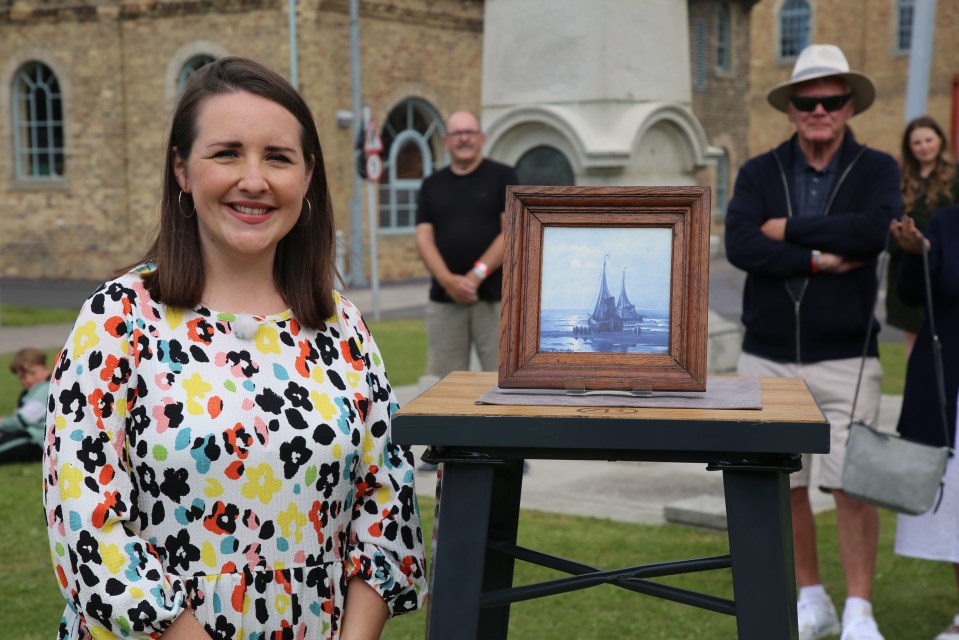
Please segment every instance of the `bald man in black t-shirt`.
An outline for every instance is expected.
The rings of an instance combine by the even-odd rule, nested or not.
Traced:
[[[509,166],[484,158],[481,151],[485,140],[476,115],[461,110],[451,115],[447,122],[444,144],[451,157],[451,165],[425,178],[420,191],[417,214],[416,241],[417,248],[432,277],[426,320],[428,344],[428,374],[442,378],[452,371],[469,369],[471,346],[475,345],[483,370],[496,371],[498,360],[503,251],[503,220],[507,185],[518,184],[515,170]]]

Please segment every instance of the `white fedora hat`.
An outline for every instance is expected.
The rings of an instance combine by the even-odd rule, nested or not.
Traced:
[[[855,113],[861,113],[870,107],[875,97],[875,88],[869,77],[862,73],[850,70],[847,59],[839,47],[827,44],[812,44],[803,49],[796,60],[790,80],[775,87],[768,93],[767,100],[773,107],[782,112],[787,112],[788,103],[794,85],[811,80],[829,77],[840,77],[848,84],[853,95]]]

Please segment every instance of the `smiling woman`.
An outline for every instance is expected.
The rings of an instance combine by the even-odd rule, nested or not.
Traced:
[[[233,637],[378,638],[388,616],[420,608],[426,597],[423,548],[410,451],[392,444],[389,425],[397,404],[378,348],[356,307],[333,290],[334,230],[322,153],[315,125],[303,99],[282,77],[250,60],[224,57],[199,69],[188,81],[173,116],[157,239],[139,264],[97,289],[86,302],[54,368],[47,425],[44,504],[57,578],[67,604],[59,630],[59,638],[124,637],[172,640]]]
[[[305,207],[307,220],[311,206],[306,199],[315,159],[305,156],[300,141],[300,126],[293,114],[272,100],[243,91],[210,97],[202,104],[197,115],[198,135],[187,158],[175,152],[173,164],[177,182],[185,195],[193,200],[207,271],[213,276],[253,270],[271,274],[277,246],[298,221]],[[270,279],[263,279],[267,297],[250,298],[244,292],[232,291],[208,282],[203,302],[216,308],[243,306],[254,301],[258,309],[235,309],[249,312],[276,313],[286,309],[286,303],[279,291],[272,291]]]
[[[278,291],[301,322],[313,327],[322,325],[334,310],[330,294],[334,276],[335,231],[320,141],[309,108],[293,87],[280,76],[255,72],[233,62],[208,65],[195,72],[177,106],[169,137],[170,162],[165,166],[159,235],[143,260],[158,268],[144,280],[152,295],[171,305],[189,309],[212,296],[228,296],[230,288],[207,280],[229,273],[231,280],[242,276],[254,289],[238,289],[232,299],[222,301],[234,312],[270,313]],[[246,310],[252,300],[264,301],[263,308]],[[231,248],[232,242],[240,237],[251,244]],[[210,233],[212,224],[226,235]],[[276,231],[288,225],[285,235]]]

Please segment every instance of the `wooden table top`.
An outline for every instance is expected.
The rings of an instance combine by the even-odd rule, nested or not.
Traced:
[[[613,405],[601,408],[475,404],[476,400],[497,385],[496,372],[469,372],[461,371],[452,373],[399,410],[397,416],[527,417],[557,418],[636,419],[640,420],[723,421],[810,423],[822,423],[826,421],[802,379],[798,378],[761,378],[762,394],[762,409],[698,409],[617,407]],[[611,404],[616,398],[610,397]]]

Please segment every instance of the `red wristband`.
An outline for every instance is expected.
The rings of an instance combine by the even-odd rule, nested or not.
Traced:
[[[819,266],[816,259],[817,257],[816,252],[813,252],[811,256],[811,264],[812,274],[817,274],[819,271]]]
[[[485,264],[479,261],[475,261],[473,266],[474,270],[478,270],[483,273],[482,278],[484,279],[488,277],[491,273],[490,268]]]

